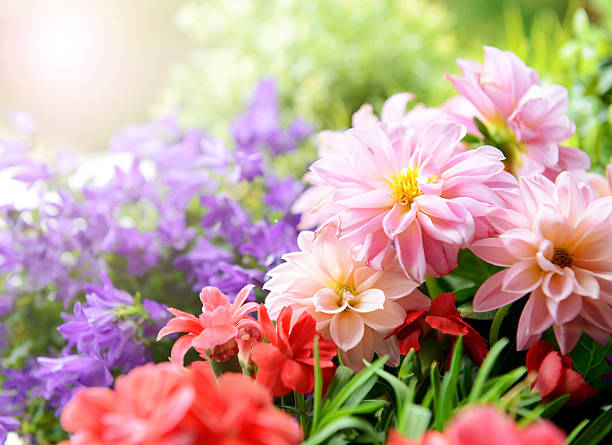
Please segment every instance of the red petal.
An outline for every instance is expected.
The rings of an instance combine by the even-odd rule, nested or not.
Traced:
[[[171,350],[171,361],[176,364],[183,365],[184,357],[187,351],[191,348],[193,339],[196,337],[192,334],[188,334],[183,336],[182,336],[176,340]]]
[[[542,397],[546,397],[554,391],[560,381],[562,373],[562,365],[560,356],[558,352],[554,351],[553,352],[549,352],[541,363],[535,382],[534,387]]]
[[[484,359],[488,353],[487,342],[480,334],[468,325],[468,333],[463,339],[463,345],[468,355],[476,365],[481,366]]]
[[[258,315],[258,320],[262,327],[265,336],[269,342],[273,344],[277,344],[276,330],[272,322],[264,305],[263,304],[259,306]]]
[[[455,308],[456,297],[452,292],[441,294],[434,298],[431,304],[431,315],[448,316],[459,316],[459,312]]]
[[[401,329],[404,327],[408,326],[413,323],[427,312],[428,311],[422,310],[424,311],[411,311],[407,313],[406,318],[402,326],[397,329]]]
[[[262,343],[254,345],[251,354],[252,360],[256,363],[259,368],[273,369],[275,368],[280,371],[282,365],[286,359],[277,347],[271,344]]]
[[[461,320],[457,321],[443,316],[427,315],[425,318],[426,323],[430,325],[433,328],[445,334],[454,336],[465,335],[468,333],[468,329]]]
[[[283,384],[301,394],[307,394],[313,391],[314,379],[313,368],[297,362],[293,360],[286,360],[282,369],[282,376]]]
[[[174,333],[185,333],[198,334],[202,332],[203,328],[199,322],[197,318],[190,319],[181,317],[172,319],[162,328],[158,334],[157,339],[158,340],[167,335]]]
[[[551,344],[544,340],[540,340],[533,345],[528,351],[526,357],[526,366],[529,373],[538,371],[542,362],[547,355],[555,349]]]
[[[286,359],[281,353],[277,347],[273,345],[264,343],[259,343],[253,347],[251,354],[251,358],[258,368],[256,378],[258,382],[270,389],[274,396],[281,396],[289,393],[289,388],[282,382],[281,373]]]
[[[580,405],[587,399],[598,392],[584,380],[583,375],[572,369],[564,368],[555,394],[556,397],[566,394],[571,394],[571,397],[567,404],[571,406]]]
[[[312,350],[313,346],[313,341],[316,334],[316,323],[313,317],[307,313],[303,312],[291,329],[288,339],[292,350],[296,355],[302,350]]]
[[[398,335],[398,340],[401,354],[406,355],[413,349],[416,351],[420,349],[419,338],[421,330],[417,328],[405,336],[401,337],[401,339]]]

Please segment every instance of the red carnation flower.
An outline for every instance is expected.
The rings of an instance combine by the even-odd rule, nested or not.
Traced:
[[[569,405],[579,405],[598,392],[584,380],[583,375],[579,373],[572,368],[572,359],[566,355],[560,355],[548,341],[540,340],[529,349],[526,356],[526,364],[528,373],[536,376],[532,383],[532,388],[536,390],[544,400],[552,400],[569,393],[571,396],[567,403]]]
[[[308,313],[304,312],[292,323],[293,309],[289,306],[283,308],[278,317],[276,329],[272,323],[265,308],[262,304],[259,309],[258,317],[266,338],[271,343],[260,343],[254,346],[252,352],[252,360],[258,367],[256,377],[257,381],[271,390],[273,396],[284,396],[292,390],[306,395],[314,390],[314,367],[313,344],[315,336],[319,337],[320,366],[323,372],[324,381],[330,380],[333,375],[335,366],[332,360],[337,352],[337,347],[333,342],[321,339],[316,330],[316,322]]]
[[[115,389],[101,388],[88,388],[81,391],[68,403],[61,416],[61,425],[73,436],[62,445],[187,445],[208,444],[231,445],[296,445],[301,441],[302,435],[298,425],[290,416],[274,407],[272,396],[268,390],[247,377],[233,373],[223,374],[217,382],[207,362],[198,362],[189,368],[183,368],[171,363],[151,364],[136,368],[126,375],[118,378]]]
[[[463,336],[463,348],[471,359],[480,367],[488,351],[486,340],[461,317],[459,311],[455,309],[456,296],[451,293],[443,293],[436,297],[432,302],[430,310],[409,311],[403,324],[393,332],[398,338],[401,354],[408,354],[411,349],[419,350],[422,339],[432,330],[436,331],[439,337],[449,336],[453,339],[450,351],[447,357],[448,362],[451,357],[457,337]]]

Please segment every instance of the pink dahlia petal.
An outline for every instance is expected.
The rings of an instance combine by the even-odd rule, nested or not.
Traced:
[[[344,282],[348,277],[352,271],[353,265],[352,255],[348,246],[338,241],[331,230],[324,230],[317,235],[314,241],[314,246],[315,258],[320,269],[327,271],[327,275],[333,280],[340,282]]]
[[[440,277],[450,273],[458,266],[458,257],[459,247],[453,244],[444,243],[433,239],[424,233],[422,236],[427,266],[426,274],[433,277]]]
[[[521,292],[512,292],[503,290],[504,275],[508,272],[504,270],[499,272],[498,272],[485,281],[475,294],[473,302],[474,310],[478,312],[486,312],[512,303],[522,297],[525,294]]]
[[[400,263],[406,274],[418,282],[424,282],[426,265],[425,262],[425,254],[423,246],[420,226],[417,224],[412,224],[404,231],[396,236],[395,243]]]
[[[575,347],[579,340],[582,334],[582,329],[578,326],[573,326],[570,322],[570,324],[561,325],[559,324],[554,324],[553,328],[557,342],[559,346],[561,353],[565,355]]]
[[[502,283],[502,289],[505,291],[520,293],[524,295],[539,286],[542,280],[542,273],[536,262],[532,260],[533,261],[521,261],[514,264],[507,270]]]
[[[562,324],[567,323],[575,319],[581,311],[582,307],[582,299],[579,295],[575,294],[571,294],[571,295],[558,303],[557,311],[556,316],[553,314],[556,323]]]
[[[549,272],[545,273],[542,282],[542,290],[550,299],[561,300],[569,296],[573,289],[574,279],[574,274],[570,268],[564,268],[562,273]]]
[[[361,316],[352,311],[344,311],[334,315],[331,321],[330,328],[331,338],[341,349],[346,350],[352,349],[354,347],[361,341],[364,333],[364,323]]]
[[[360,293],[357,297],[350,301],[351,308],[356,311],[360,313],[366,313],[378,310],[383,308],[386,299],[386,295],[382,290],[378,289],[369,289],[364,292]]]
[[[573,267],[574,275],[574,290],[581,295],[587,296],[593,298],[597,298],[600,292],[600,287],[598,281],[592,273],[586,270],[577,267]]]
[[[411,224],[412,224],[419,208],[415,202],[408,208],[396,202],[392,209],[388,212],[386,214],[382,222],[382,225],[386,235],[392,239],[407,228]]]
[[[317,311],[329,314],[333,314],[341,312],[345,310],[348,305],[347,301],[341,301],[339,305],[340,298],[336,292],[329,288],[321,288],[314,294],[313,299],[315,306],[315,308]]]
[[[495,265],[505,267],[510,266],[518,261],[516,257],[510,254],[502,242],[499,238],[488,238],[484,239],[478,240],[470,244],[469,248],[474,254],[488,262]]]
[[[513,255],[516,259],[527,260],[534,258],[538,249],[542,239],[540,235],[530,230],[519,228],[515,229],[512,229],[499,236],[509,254]]]
[[[546,297],[538,288],[532,292],[526,304],[520,317],[517,332],[517,348],[520,350],[525,349],[532,345],[528,344],[536,338],[545,330],[552,325],[553,319],[548,310],[546,304]]]
[[[381,112],[381,118],[383,122],[389,122],[400,121],[405,115],[408,102],[416,98],[413,94],[404,92],[402,93],[398,93],[391,96],[387,99],[383,105]]]
[[[399,303],[391,301],[387,301],[382,309],[362,314],[363,321],[366,325],[378,332],[386,334],[402,324],[406,316],[406,312]]]

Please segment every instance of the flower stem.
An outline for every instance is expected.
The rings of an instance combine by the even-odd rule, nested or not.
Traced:
[[[242,373],[242,368],[238,359],[238,355],[234,355],[233,357],[226,361],[222,362],[211,360],[207,353],[206,356],[210,364],[211,368],[216,376],[221,376],[223,373],[228,372]]]
[[[432,300],[443,292],[443,291],[437,283],[436,279],[432,277],[426,275],[425,280],[426,284],[429,295],[429,296]]]
[[[511,304],[509,304],[498,309],[495,315],[491,325],[489,336],[489,345],[492,345],[496,343],[499,337],[499,331],[502,323],[510,308]]]
[[[305,404],[304,395],[295,391],[294,393],[295,406],[298,412],[298,421],[302,427],[302,431],[306,431],[307,427],[307,418],[305,412]]]
[[[322,375],[320,365],[319,340],[319,336],[315,336],[314,340],[313,349],[315,365],[314,368],[314,382],[313,405],[313,418],[310,433],[313,434],[316,429],[320,414],[322,393]]]

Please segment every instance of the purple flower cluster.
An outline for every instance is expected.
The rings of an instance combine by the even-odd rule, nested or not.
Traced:
[[[101,279],[102,284],[94,283],[85,286],[85,301],[75,303],[72,314],[61,314],[65,322],[57,328],[66,342],[63,349],[54,357],[38,357],[35,361],[31,360],[21,371],[8,369],[4,371],[4,393],[0,394],[0,400],[5,399],[4,407],[0,409],[0,415],[21,415],[30,398],[43,397],[49,408],[60,411],[78,389],[84,386],[110,386],[113,382],[112,372],[126,373],[135,367],[150,361],[150,353],[141,339],[153,338],[169,317],[164,305],[148,299],[140,301],[126,292],[116,289],[108,277],[104,274]]]
[[[5,283],[0,286],[0,351],[15,343],[1,318],[12,317],[15,302],[27,297],[33,302],[54,299],[73,309],[71,314],[61,314],[64,322],[58,329],[65,344],[60,348],[50,346],[48,356],[29,359],[21,370],[4,369],[0,397],[0,436],[17,427],[13,417],[22,415],[30,399],[43,398],[50,409],[60,409],[81,386],[110,386],[114,377],[152,359],[146,344],[166,320],[165,306],[138,295],[166,295],[169,289],[199,289],[208,285],[217,286],[233,297],[245,284],[263,285],[265,270],[276,264],[284,253],[296,250],[296,216],[289,214],[289,207],[302,190],[299,180],[278,177],[271,162],[275,156],[291,151],[310,134],[311,128],[298,119],[285,128],[281,126],[275,80],[261,80],[246,111],[232,125],[233,149],[198,129],[183,131],[172,117],[129,127],[112,138],[108,155],[92,161],[89,173],[85,165],[66,170],[65,163],[54,168],[29,159],[30,142],[0,141],[0,172],[24,184],[37,203],[25,208],[17,203],[0,205],[0,275]],[[32,335],[50,336],[32,326]],[[241,199],[234,198],[236,189],[244,190]],[[264,174],[265,180],[253,180]],[[121,283],[122,291],[113,284]]]

